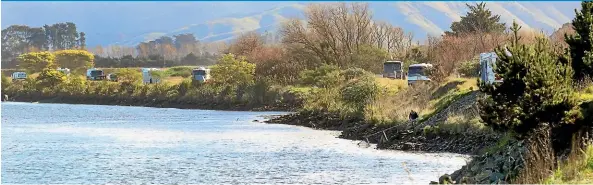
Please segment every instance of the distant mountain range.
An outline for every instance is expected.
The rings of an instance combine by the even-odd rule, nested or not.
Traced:
[[[275,33],[283,21],[292,18],[304,18],[304,11],[308,2],[1,2],[2,16],[1,27],[5,28],[14,24],[23,24],[33,26],[69,21],[77,24],[79,31],[84,31],[87,35],[87,45],[91,47],[97,45],[116,45],[133,46],[140,42],[147,41],[165,35],[170,36],[183,33],[192,33],[203,42],[227,41],[242,33],[251,31]],[[403,28],[409,32],[413,32],[416,40],[424,40],[427,35],[438,35],[448,30],[451,23],[460,20],[467,10],[465,3],[475,2],[368,2],[375,20],[388,22]],[[580,2],[487,2],[487,7],[495,13],[501,15],[501,19],[508,24],[515,20],[526,29],[542,30],[549,35],[564,24],[571,21],[574,16],[574,10],[580,7]]]

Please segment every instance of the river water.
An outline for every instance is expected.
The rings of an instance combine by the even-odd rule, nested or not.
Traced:
[[[359,147],[356,142],[336,138],[338,132],[314,130],[296,126],[267,124],[252,121],[265,115],[284,114],[280,112],[253,112],[194,110],[116,106],[53,104],[43,104],[3,102],[1,106],[1,142],[2,148],[1,183],[32,184],[103,184],[107,183],[208,184],[378,184],[427,183],[445,173],[451,173],[466,163],[467,156],[452,154],[425,154],[378,150]]]

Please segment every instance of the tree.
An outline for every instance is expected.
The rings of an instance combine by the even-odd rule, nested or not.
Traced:
[[[83,50],[62,50],[54,53],[57,65],[59,65],[59,67],[65,68],[69,68],[77,73],[81,73],[84,68],[88,68],[94,66],[93,61],[94,63],[94,55],[91,53],[87,51]]]
[[[44,68],[37,78],[39,87],[47,87],[52,88],[56,87],[67,80],[67,78],[65,74],[59,71],[58,71],[54,68]]]
[[[54,63],[55,57],[52,53],[48,52],[32,52],[30,53],[22,54],[16,59],[19,61],[20,67],[26,70],[31,73],[43,70],[45,68],[52,66]]]
[[[199,57],[197,57],[197,56],[192,53],[194,52],[187,54],[186,56],[181,59],[182,66],[183,65],[196,65],[198,63]]]
[[[466,4],[470,11],[464,16],[462,16],[460,22],[453,22],[451,26],[451,32],[446,32],[447,35],[459,35],[471,33],[502,33],[506,28],[505,23],[500,23],[500,15],[492,15],[492,12],[486,8],[486,4],[484,2],[473,5]]]
[[[264,41],[262,36],[255,32],[248,32],[250,33],[243,34],[238,37],[229,47],[227,52],[234,54],[238,56],[246,56],[258,49],[264,45]]]
[[[486,98],[480,102],[481,116],[485,123],[496,129],[510,129],[522,135],[528,133],[542,124],[548,124],[555,126],[573,123],[578,115],[577,102],[573,91],[571,78],[573,71],[567,64],[561,64],[550,50],[547,40],[540,38],[534,46],[519,45],[520,38],[518,32],[520,27],[514,22],[511,29],[514,33],[512,45],[508,48],[498,47],[496,51],[498,58],[494,71],[503,78],[503,83],[491,85],[480,82],[480,90],[486,94]]]
[[[211,67],[211,71],[213,82],[219,85],[223,85],[232,88],[230,89],[235,89],[239,86],[244,85],[248,85],[253,84],[254,80],[255,70],[256,65],[248,62],[246,60],[244,57],[237,58],[234,54],[227,54],[222,56],[219,60],[217,64]]]
[[[575,10],[576,16],[572,21],[572,25],[575,31],[576,31],[576,35],[565,35],[565,41],[569,46],[568,50],[570,61],[567,57],[563,57],[562,61],[566,64],[570,62],[572,67],[574,71],[574,76],[573,76],[575,80],[581,80],[588,76],[589,77],[593,77],[593,39],[591,34],[593,33],[593,2],[585,1],[581,3],[581,8],[580,12]]]
[[[78,45],[80,49],[85,50],[86,50],[86,40],[85,35],[87,35],[83,32],[80,32],[79,36],[80,36],[78,40]]]

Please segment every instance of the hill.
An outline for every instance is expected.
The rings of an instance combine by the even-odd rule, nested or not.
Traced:
[[[225,41],[233,38],[237,35],[248,31],[267,32],[274,34],[282,21],[291,18],[302,18],[307,3],[303,2],[2,2],[2,29],[14,24],[23,24],[33,26],[38,26],[60,22],[71,21],[79,25],[79,30],[87,33],[87,42],[89,46],[100,45],[118,45],[133,46],[140,42],[150,40],[160,36],[166,35],[170,36],[181,33],[194,33],[198,39],[209,42],[216,41]],[[458,21],[467,10],[465,4],[474,2],[368,2],[376,20],[388,22],[401,27],[408,32],[413,32],[416,40],[424,40],[428,34],[433,35],[438,35],[449,29],[451,22]],[[570,21],[574,16],[574,9],[579,7],[579,2],[488,2],[487,7],[497,14],[501,15],[501,19],[510,24],[514,19],[524,27],[543,31],[548,34],[560,28],[562,24]]]

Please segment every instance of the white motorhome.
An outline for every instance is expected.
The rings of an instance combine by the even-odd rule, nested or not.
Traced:
[[[142,69],[143,83],[147,84],[160,83],[161,79],[160,78],[153,75],[153,72],[158,71],[160,71],[160,69],[156,68],[144,68]]]
[[[25,80],[27,78],[27,74],[24,72],[16,72],[12,73],[12,77],[11,75],[13,81],[20,80]]]
[[[94,68],[90,68],[92,69],[88,69],[86,73],[87,79],[88,80],[101,80],[105,79],[106,75],[105,77],[103,70],[98,69]]]
[[[192,72],[192,80],[198,81],[201,82],[205,82],[209,80],[210,78],[210,69],[207,69],[203,67],[198,67],[200,68],[193,69]]]
[[[486,84],[490,84],[502,82],[502,78],[500,77],[495,73],[493,68],[495,67],[496,61],[498,57],[497,56],[495,52],[490,52],[488,53],[481,53],[480,56],[480,80],[486,83]]]
[[[421,63],[419,64],[413,64],[408,67],[408,73],[407,77],[408,85],[411,85],[418,82],[431,81],[430,77],[429,79],[429,74],[427,74],[428,70],[432,69],[434,65],[425,63]]]
[[[63,73],[68,76],[70,75],[70,69],[68,68],[57,68],[57,71],[59,71]]]
[[[384,62],[384,66],[383,75],[384,78],[402,79],[406,78],[405,77],[403,73],[403,62],[399,61],[386,61],[388,62]]]

